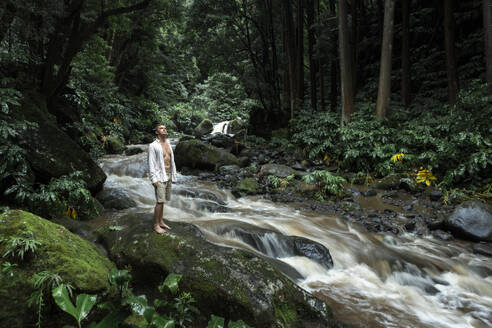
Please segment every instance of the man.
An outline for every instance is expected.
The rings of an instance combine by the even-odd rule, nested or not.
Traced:
[[[176,183],[176,169],[175,167],[173,151],[167,139],[167,130],[165,124],[157,124],[155,127],[156,140],[149,145],[148,152],[149,177],[155,189],[156,203],[154,210],[154,231],[159,234],[165,233],[167,229],[172,229],[164,223],[163,219],[164,203],[170,200],[171,192],[171,184]]]

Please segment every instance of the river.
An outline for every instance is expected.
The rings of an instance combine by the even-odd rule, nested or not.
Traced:
[[[329,249],[335,265],[329,270],[304,257],[283,256],[274,235],[264,237],[265,255],[274,257],[294,267],[302,276],[295,283],[330,304],[337,319],[353,327],[381,328],[386,327],[492,327],[492,262],[490,258],[473,254],[470,243],[455,240],[445,242],[429,236],[417,236],[413,234],[396,235],[380,233],[370,233],[337,217],[318,213],[298,210],[294,205],[274,203],[257,196],[236,199],[228,190],[219,190],[214,183],[201,181],[197,177],[178,175],[178,183],[173,186],[173,196],[164,213],[165,220],[171,227],[173,221],[183,221],[197,225],[209,241],[217,244],[248,249],[257,252],[232,232],[222,229],[227,224],[251,225],[283,234],[301,236],[319,242]],[[113,155],[104,157],[99,163],[108,176],[104,188],[123,190],[137,202],[137,208],[111,213],[115,217],[130,212],[153,211],[154,201],[154,191],[146,175],[146,152],[131,156]],[[210,208],[217,208],[219,212],[211,212]]]

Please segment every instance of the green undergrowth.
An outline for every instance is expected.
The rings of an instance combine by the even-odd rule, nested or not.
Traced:
[[[464,188],[481,193],[490,193],[492,178],[490,174],[492,167],[492,144],[490,122],[492,115],[492,97],[486,94],[486,84],[474,80],[470,87],[460,93],[458,103],[454,106],[443,105],[429,99],[416,99],[409,108],[392,107],[388,119],[378,120],[374,117],[375,103],[359,103],[351,123],[340,127],[337,113],[327,112],[314,113],[310,112],[303,112],[295,119],[291,121],[292,142],[305,152],[307,158],[325,161],[327,165],[336,165],[340,171],[357,173],[361,177],[373,176],[380,177],[399,172],[410,172],[416,175],[425,170],[437,178],[432,182],[445,190]],[[405,154],[397,160],[391,158],[396,154]]]

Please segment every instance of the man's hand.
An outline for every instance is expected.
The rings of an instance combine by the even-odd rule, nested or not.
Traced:
[[[153,185],[156,189],[158,185],[158,182],[154,182]]]

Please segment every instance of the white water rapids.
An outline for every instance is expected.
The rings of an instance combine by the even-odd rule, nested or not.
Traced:
[[[301,236],[323,244],[333,256],[334,267],[328,270],[319,264],[304,257],[277,257],[294,268],[303,276],[296,283],[328,303],[339,320],[353,327],[492,327],[492,260],[472,253],[470,243],[456,241],[446,242],[437,240],[430,236],[379,234],[370,233],[333,216],[296,210],[295,206],[274,203],[257,197],[234,198],[228,191],[220,190],[213,183],[200,181],[195,177],[178,175],[178,183],[173,186],[172,200],[165,207],[164,218],[171,227],[173,221],[184,221],[197,225],[211,242],[256,251],[232,232],[220,234],[220,227],[229,224],[246,224],[288,235]],[[108,156],[101,160],[101,166],[108,176],[105,189],[115,188],[124,191],[138,203],[137,208],[118,212],[113,215],[120,215],[130,212],[154,211],[154,192],[146,173],[146,152],[132,156]],[[264,240],[265,248],[275,255],[276,239]],[[210,204],[218,206],[222,203],[222,213],[211,213],[206,210]],[[149,231],[153,227],[149,221]]]

